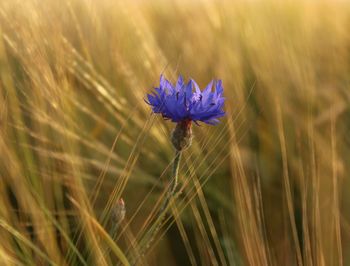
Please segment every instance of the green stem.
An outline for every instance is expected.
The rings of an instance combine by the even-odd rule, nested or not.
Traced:
[[[157,217],[155,221],[149,231],[150,237],[148,238],[146,233],[145,239],[146,243],[144,248],[142,251],[142,243],[140,246],[141,250],[140,255],[140,257],[144,255],[149,247],[150,247],[150,245],[153,241],[156,235],[162,226],[167,211],[170,205],[170,203],[175,193],[178,183],[178,175],[180,163],[181,155],[181,151],[177,150],[176,149],[175,157],[173,165],[172,175],[173,179],[171,180],[171,184],[168,191],[166,195],[166,197],[157,215]],[[137,262],[139,258],[135,260],[135,264]]]
[[[182,154],[181,151],[176,150],[175,159],[174,159],[172,175],[173,176],[173,180],[171,181],[171,185],[168,192],[165,200],[162,205],[158,214],[158,216],[161,216],[162,213],[167,210],[169,204],[171,200],[175,193],[177,185],[178,185],[178,175],[180,163],[181,155]]]

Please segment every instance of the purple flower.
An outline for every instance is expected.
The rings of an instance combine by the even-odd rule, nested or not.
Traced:
[[[217,119],[225,115],[223,108],[225,98],[222,97],[223,91],[222,80],[215,81],[211,81],[202,92],[195,81],[191,79],[187,84],[185,84],[181,75],[179,77],[175,86],[161,75],[159,88],[155,88],[155,91],[147,95],[148,101],[145,101],[151,106],[154,113],[161,113],[164,118],[169,119],[174,122],[189,122],[193,121],[196,123],[199,121],[209,124],[214,125],[220,121]],[[214,84],[214,91],[211,90]]]

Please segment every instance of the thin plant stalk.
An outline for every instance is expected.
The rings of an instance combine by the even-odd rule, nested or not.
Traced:
[[[156,217],[157,217],[155,221],[148,232],[149,237],[147,234],[146,234],[144,243],[141,243],[140,248],[141,249],[140,256],[132,263],[133,265],[144,255],[145,255],[148,249],[155,238],[156,235],[162,226],[165,217],[170,205],[171,201],[173,198],[175,194],[178,183],[178,175],[182,151],[178,150],[176,150],[175,157],[172,170],[172,176],[171,185],[166,195],[166,197],[162,204]]]

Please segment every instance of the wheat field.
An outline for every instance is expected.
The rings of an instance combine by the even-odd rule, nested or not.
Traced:
[[[345,1],[266,1],[154,0],[150,1],[90,0],[0,0],[0,265],[277,265],[350,265],[350,3]],[[158,211],[166,195],[174,153],[169,137],[175,125],[154,114],[144,100],[146,94],[159,84],[160,73],[175,82],[180,73],[187,79],[194,78],[202,88],[212,79],[223,79],[226,115],[218,126],[194,125],[193,145],[184,152],[179,171],[179,190],[172,201],[164,222],[156,224]],[[121,201],[125,202],[125,217],[121,210]],[[159,230],[151,237],[151,232],[157,225]]]

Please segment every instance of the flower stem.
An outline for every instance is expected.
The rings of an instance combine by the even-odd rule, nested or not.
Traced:
[[[164,201],[157,215],[157,218],[153,226],[155,227],[155,228],[151,236],[150,240],[148,244],[153,241],[153,239],[161,227],[170,204],[171,200],[173,197],[175,193],[178,182],[178,174],[181,156],[181,151],[177,150],[176,149],[175,157],[173,165],[173,169],[172,173],[173,179],[171,182],[171,185]]]
[[[173,165],[173,169],[172,173],[173,179],[171,182],[171,185],[167,194],[166,198],[161,207],[159,212],[159,216],[167,209],[170,202],[176,190],[176,188],[178,184],[178,173],[180,164],[181,154],[182,154],[181,151],[177,150],[176,149],[175,157]]]
[[[144,238],[146,240],[144,248],[142,244],[140,246],[141,250],[140,255],[143,256],[153,241],[156,235],[162,226],[168,209],[170,205],[170,203],[175,194],[178,183],[178,175],[180,163],[181,156],[182,152],[180,150],[176,150],[173,166],[172,173],[173,180],[172,178],[171,183],[165,199],[160,208],[155,221],[152,225],[149,231],[148,231],[150,235],[151,236],[147,237],[147,233]],[[139,258],[137,258],[133,264],[137,262]]]

